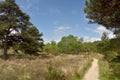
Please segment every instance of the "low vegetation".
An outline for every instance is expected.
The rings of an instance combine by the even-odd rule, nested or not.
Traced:
[[[5,60],[0,59],[0,78],[3,80],[51,80],[49,79],[54,80],[74,80],[81,79],[83,76],[85,72],[89,66],[92,60],[92,57],[90,56],[86,57],[85,55],[67,55],[63,54],[58,56],[49,55],[43,54],[41,55],[44,55],[43,58],[43,60],[41,56],[38,56],[35,60],[23,59],[16,59],[4,61]],[[45,55],[46,55],[46,57],[44,57]]]
[[[111,72],[110,79],[113,80],[111,79],[116,80],[120,80],[120,58],[117,57],[115,58],[110,62],[109,63],[110,68]]]
[[[107,61],[101,59],[100,61],[99,59],[99,68],[100,80],[111,80],[109,79],[110,71],[109,65]]]
[[[100,76],[100,80],[120,80],[120,64],[118,60],[114,61],[112,61],[108,62],[108,61],[104,59],[100,59],[99,62],[99,66]],[[116,57],[116,59],[117,59],[117,58]]]

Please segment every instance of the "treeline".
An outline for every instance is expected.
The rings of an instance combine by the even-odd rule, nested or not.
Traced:
[[[54,41],[52,41],[49,43],[47,43],[44,47],[44,51],[48,53],[59,54],[59,53],[74,54],[79,54],[81,52],[88,52],[90,50],[92,51],[93,49],[89,49],[92,47],[89,47],[89,44],[91,43],[85,43],[83,42],[83,38],[81,38],[79,39],[78,37],[71,35],[66,36],[62,37],[62,38],[58,43]]]
[[[71,35],[62,37],[62,38],[58,43],[54,41],[52,41],[49,43],[48,43],[44,46],[44,50],[45,52],[57,55],[62,53],[67,54],[80,54],[86,52],[84,53],[90,54],[91,52],[94,53],[98,53],[104,55],[103,59],[106,61],[108,61],[110,70],[109,74],[110,73],[108,78],[110,79],[108,80],[113,80],[117,79],[119,80],[120,78],[120,48],[119,44],[120,46],[119,38],[115,38],[117,37],[110,39],[109,40],[108,33],[104,32],[102,35],[101,39],[100,41],[88,42],[84,42],[83,38],[79,38],[75,36]]]
[[[59,54],[59,53],[74,54],[79,54],[83,52],[89,52],[100,53],[104,54],[106,59],[109,60],[110,60],[115,57],[117,56],[117,51],[113,49],[115,48],[111,47],[113,45],[112,41],[115,39],[109,39],[108,34],[105,32],[104,32],[101,38],[101,41],[88,42],[84,42],[84,39],[83,38],[79,38],[75,36],[71,35],[66,36],[62,37],[62,38],[59,42],[51,41],[51,42],[46,44],[44,47],[44,51],[48,53]]]

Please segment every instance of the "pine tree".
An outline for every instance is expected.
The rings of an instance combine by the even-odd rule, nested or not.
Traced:
[[[85,10],[84,8],[84,10],[86,14],[86,18],[88,18],[90,23],[97,23],[104,26],[105,27],[113,32],[116,36],[115,38],[111,40],[111,44],[115,51],[116,49],[117,51],[120,55],[120,47],[117,45],[120,45],[120,0],[86,0]]]
[[[23,42],[22,39],[22,34],[26,32],[28,29],[28,28],[32,26],[32,23],[28,20],[30,19],[29,15],[28,15],[20,10],[19,6],[15,3],[15,0],[7,0],[0,2],[0,42],[1,40],[4,46],[4,50],[3,57],[5,59],[7,59],[7,52],[8,46],[14,42]]]
[[[86,18],[88,18],[90,23],[97,23],[104,26],[108,29],[114,32],[115,35],[116,33],[116,37],[120,37],[120,0],[86,0],[85,10],[86,16]]]
[[[23,41],[20,45],[19,49],[23,51],[23,52],[27,54],[31,54],[36,55],[38,51],[41,51],[43,44],[43,39],[40,37],[42,37],[42,33],[39,33],[39,30],[34,26],[30,27],[29,27],[26,32],[22,33],[22,36],[21,34]]]

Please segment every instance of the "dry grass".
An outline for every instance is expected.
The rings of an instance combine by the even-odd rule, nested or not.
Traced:
[[[91,59],[90,55],[89,57],[87,57],[84,55],[64,55],[66,54],[55,56],[46,54],[42,54],[34,60],[24,59],[10,59],[6,61],[5,61],[1,59],[0,60],[0,80],[45,80],[46,78],[46,74],[50,75],[49,74],[49,72],[48,68],[51,67],[52,67],[53,71],[57,71],[57,70],[59,71],[55,73],[59,75],[59,77],[65,77],[64,78],[64,80],[76,80],[74,79],[74,75],[75,77],[77,72],[77,76],[81,72],[84,67],[88,64],[88,61],[89,63]],[[61,78],[57,79],[53,79],[55,80],[63,80],[62,78],[60,79]],[[52,75],[51,73],[50,76]],[[50,78],[49,80],[51,80]]]

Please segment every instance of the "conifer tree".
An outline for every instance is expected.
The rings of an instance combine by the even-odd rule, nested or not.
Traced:
[[[34,26],[30,27],[29,27],[26,32],[25,32],[21,34],[23,41],[20,45],[19,49],[23,51],[24,53],[29,54],[36,55],[38,51],[39,52],[40,52],[42,48],[43,44],[43,39],[40,37],[42,37],[42,33],[39,33],[39,30]]]
[[[0,3],[0,40],[3,44],[4,48],[3,57],[5,59],[7,59],[7,52],[8,46],[14,42],[23,42],[22,39],[22,38],[21,34],[27,31],[29,27],[33,26],[31,22],[28,20],[30,19],[29,15],[28,15],[20,10],[19,6],[15,3],[15,0],[6,0],[1,2]]]
[[[86,18],[88,18],[90,23],[97,23],[104,26],[105,27],[110,30],[113,31],[117,38],[118,36],[120,39],[120,0],[86,0],[86,2],[85,9],[84,9],[86,14]]]
[[[120,0],[86,0],[85,10],[84,8],[84,10],[86,14],[86,18],[88,18],[90,23],[97,23],[104,26],[105,28],[111,30],[116,36],[115,38],[111,40],[111,44],[115,51],[116,49],[117,51],[120,55],[120,47],[117,45],[120,45]]]

